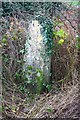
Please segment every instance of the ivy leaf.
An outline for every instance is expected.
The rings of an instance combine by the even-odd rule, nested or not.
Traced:
[[[58,37],[63,37],[64,39],[64,35],[65,33],[63,29],[59,29],[61,30],[57,31],[56,35],[60,36]]]
[[[51,91],[52,90],[52,86],[51,85],[47,85],[46,88],[49,90],[47,91]]]
[[[80,49],[80,43],[75,46],[77,47],[75,48]]]
[[[21,51],[20,49],[20,53],[23,54],[25,54],[23,53],[25,52],[23,48]]]
[[[79,1],[73,1],[72,4],[74,6],[80,5]]]
[[[15,114],[16,110],[16,106],[12,106],[11,108],[12,112],[14,112]]]
[[[2,110],[2,106],[0,106],[0,112],[2,112],[3,108]]]
[[[80,41],[80,37],[77,37],[76,40],[79,41]]]
[[[7,42],[6,38],[3,38],[2,41],[2,43],[6,44]]]
[[[50,107],[46,109],[49,113],[53,112],[53,109]]]
[[[30,65],[26,68],[28,68],[28,70],[32,70],[34,68]]]
[[[58,42],[58,44],[62,45],[64,43],[64,39],[60,39]]]
[[[28,80],[27,83],[32,83],[32,81],[30,80]]]

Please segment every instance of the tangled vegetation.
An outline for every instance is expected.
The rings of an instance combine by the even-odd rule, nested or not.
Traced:
[[[46,104],[48,104],[48,97],[52,103],[52,101],[55,99],[55,101],[54,104],[56,104],[57,98],[61,96],[61,100],[64,98],[66,102],[66,99],[69,104],[71,99],[79,99],[77,90],[78,92],[79,74],[80,70],[79,65],[79,59],[80,41],[79,28],[80,26],[78,18],[79,17],[78,12],[80,6],[80,2],[71,2],[69,3],[55,2],[7,2],[2,2],[2,7],[0,10],[0,16],[1,14],[0,23],[0,46],[2,54],[2,73],[1,77],[3,89],[2,90],[3,94],[2,103],[3,104],[0,111],[2,112],[4,117],[7,116],[14,116],[19,117],[23,116],[23,118],[35,117],[53,117],[53,118],[59,115],[61,117],[59,113],[59,109],[61,113],[62,112],[61,105],[65,106],[64,103],[59,106],[57,105],[57,113],[56,110],[51,107],[56,107],[52,104],[50,107],[50,103],[46,109]],[[26,42],[29,37],[28,34],[29,34],[28,29],[30,24],[32,20],[37,20],[43,28],[44,29],[40,29],[43,39],[43,43],[46,47],[40,49],[42,50],[40,54],[43,59],[45,64],[41,63],[44,67],[42,69],[38,67],[34,67],[33,65],[27,65],[25,70],[24,67],[27,60],[23,59],[27,51],[26,50]],[[43,71],[47,71],[45,66],[49,65],[47,64],[50,63],[48,80],[46,80],[46,76]],[[73,91],[75,91],[76,97],[72,92],[69,94],[69,92],[68,91],[71,87]],[[68,98],[63,94],[68,94]],[[42,38],[39,38],[39,43]],[[57,96],[56,99],[55,98],[55,94]],[[48,112],[49,116],[46,116]],[[71,93],[72,97],[71,98],[70,95]],[[34,48],[35,52],[37,51]],[[36,105],[37,103],[38,100],[38,105]],[[69,101],[67,100],[69,97]],[[31,58],[32,60],[32,55]],[[49,60],[47,59],[50,58]],[[58,103],[59,104],[60,100]]]

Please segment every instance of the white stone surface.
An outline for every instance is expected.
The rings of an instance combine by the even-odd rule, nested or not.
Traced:
[[[26,61],[26,63],[24,65],[24,71],[28,65],[35,66],[33,67],[38,68],[42,70],[46,77],[46,79],[48,79],[50,74],[50,58],[47,56],[46,55],[45,47],[46,47],[44,43],[43,42],[44,39],[46,39],[44,35],[41,34],[41,31],[42,27],[37,20],[33,20],[29,25],[28,32],[28,34],[25,46],[26,52],[24,56],[24,61]]]

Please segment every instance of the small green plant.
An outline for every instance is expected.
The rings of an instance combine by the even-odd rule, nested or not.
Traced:
[[[29,65],[28,65],[26,69],[21,76],[19,73],[16,73],[16,78],[19,79],[21,78],[22,83],[19,84],[18,89],[24,93],[26,92],[30,94],[30,93],[39,94],[43,92],[45,90],[49,92],[51,91],[52,87],[51,85],[46,83],[44,75],[42,70],[38,68],[34,68],[33,66]]]
[[[38,94],[41,93],[42,89],[43,89],[44,77],[42,76],[44,76],[42,71],[40,69],[36,69],[36,78],[37,88],[37,92]]]
[[[47,83],[46,88],[49,93],[52,89],[52,86],[49,84],[48,85]]]
[[[2,106],[0,106],[0,112],[2,112]]]
[[[65,37],[65,31],[62,29],[60,29],[60,30],[56,32],[56,35],[63,38]]]
[[[7,43],[7,39],[5,38],[3,38],[1,42],[3,43],[1,44],[6,44]]]
[[[58,42],[59,45],[62,45],[64,43],[64,39],[60,39]]]
[[[80,49],[80,44],[79,42],[76,46],[77,49]]]
[[[53,109],[50,107],[49,107],[45,110],[48,110],[46,111],[50,113],[53,112]]]
[[[76,6],[80,5],[80,2],[78,1],[74,1],[70,3],[74,6]]]
[[[79,49],[80,49],[80,39],[79,35],[76,39],[78,43],[76,44],[76,48]]]

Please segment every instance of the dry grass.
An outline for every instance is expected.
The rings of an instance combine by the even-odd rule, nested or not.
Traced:
[[[80,100],[79,96],[80,98],[79,94],[80,96],[79,91],[79,87],[77,83],[75,86],[72,86],[71,90],[67,91],[67,93],[65,92],[62,93],[61,91],[59,94],[51,95],[49,97],[49,94],[46,96],[42,98],[36,103],[38,104],[34,106],[27,115],[29,115],[26,117],[31,118],[45,118],[43,117],[54,118],[58,117],[61,118],[71,118],[80,117],[79,108],[79,98]]]

